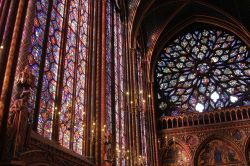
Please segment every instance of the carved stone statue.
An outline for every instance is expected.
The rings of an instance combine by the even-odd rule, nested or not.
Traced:
[[[104,141],[105,149],[105,153],[104,160],[107,162],[112,163],[113,157],[112,152],[112,148],[111,150],[112,146],[112,136],[108,129],[106,129],[105,132],[105,137]]]
[[[25,87],[23,88],[28,88],[28,89],[32,87],[33,87],[34,83],[34,77],[29,67],[30,66],[26,66],[22,72],[18,75],[17,81],[17,85],[20,86]]]
[[[17,80],[17,93],[9,111],[8,126],[8,140],[11,145],[9,150],[11,156],[17,157],[20,152],[22,152],[24,146],[26,141],[27,141],[27,137],[29,130],[29,126],[28,122],[30,114],[28,106],[29,98],[34,81],[33,82],[34,78],[29,67],[30,66],[26,66],[22,72],[18,75]]]

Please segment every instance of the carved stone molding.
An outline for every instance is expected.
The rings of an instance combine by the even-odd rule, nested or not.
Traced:
[[[250,120],[246,120],[242,121],[238,121],[223,123],[213,124],[207,125],[193,126],[178,128],[167,129],[163,130],[158,133],[159,139],[159,144],[161,148],[158,152],[162,153],[166,150],[169,145],[165,142],[167,137],[167,142],[175,140],[176,143],[181,143],[185,149],[191,153],[193,159],[192,163],[194,163],[194,158],[207,141],[215,139],[227,140],[228,142],[236,147],[241,154],[244,162],[248,159],[242,156],[247,156],[245,150],[250,137]]]
[[[37,165],[41,164],[51,166],[88,166],[95,165],[82,156],[74,152],[63,147],[57,143],[53,141],[47,139],[32,131],[29,143],[27,150],[23,153],[21,155],[21,160],[25,162],[28,166],[31,165]]]

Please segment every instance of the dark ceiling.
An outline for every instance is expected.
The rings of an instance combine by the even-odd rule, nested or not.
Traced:
[[[189,17],[196,15],[207,16],[227,21],[236,23],[240,27],[249,34],[250,24],[250,0],[141,0],[136,12],[138,17],[135,17],[135,23],[137,20],[140,31],[141,30],[140,34],[143,34],[145,48],[149,48],[157,34],[160,36],[163,32],[181,22]]]

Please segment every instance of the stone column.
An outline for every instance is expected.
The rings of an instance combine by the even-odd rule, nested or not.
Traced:
[[[22,39],[20,48],[18,61],[15,76],[19,75],[29,63],[28,60],[29,56],[31,56],[30,54],[31,38],[33,25],[35,13],[35,6],[36,2],[34,1],[29,1],[28,5],[27,14],[25,20],[24,29],[22,35]],[[16,99],[17,91],[18,89],[17,84],[17,80],[15,80],[12,95],[12,101]]]
[[[11,46],[12,39],[14,32],[15,22],[17,15],[19,1],[14,0],[12,1],[8,1],[11,2],[11,3],[5,6],[5,14],[4,12],[1,19],[0,30],[0,71],[4,74],[0,74],[0,94],[1,94],[3,83],[4,75],[6,68],[8,57]]]
[[[11,96],[15,78],[15,74],[17,63],[18,57],[18,53],[20,48],[22,35],[24,24],[28,2],[30,1],[26,0],[20,0],[19,3],[17,13],[17,17],[16,17],[14,29],[10,47],[7,61],[6,70],[4,76],[3,84],[0,101],[0,136],[1,140],[0,145],[0,158],[4,160],[4,156],[3,154],[6,144],[5,145],[6,140],[7,122],[8,117],[9,115],[9,111]]]
[[[11,12],[9,11],[13,11],[14,10],[10,10],[10,6],[11,2],[10,0],[4,0],[1,2],[0,11],[0,44],[2,44],[2,40],[6,25],[7,20],[9,17],[8,18],[8,13],[10,13],[11,16]]]
[[[100,125],[101,131],[99,144],[100,148],[100,157],[101,163],[99,164],[103,165],[104,163],[104,158],[105,154],[107,151],[107,146],[106,148],[104,144],[105,130],[104,126],[105,124],[106,106],[106,48],[107,50],[106,45],[106,1],[103,1],[102,6],[102,25],[101,30],[102,34],[101,39],[101,50],[102,54],[101,61],[101,104],[101,112],[100,110],[101,115],[100,120],[101,120]]]

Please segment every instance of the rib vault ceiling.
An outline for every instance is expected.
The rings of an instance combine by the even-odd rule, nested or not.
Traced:
[[[133,1],[129,0],[128,3],[128,9],[130,14],[129,17],[132,23],[132,32],[131,36],[137,38],[140,36],[143,40],[143,46],[145,49],[146,55],[150,57],[153,51],[156,47],[158,42],[162,40],[161,38],[167,38],[162,34],[165,34],[183,22],[187,22],[192,20],[194,22],[199,22],[200,17],[204,20],[208,19],[214,19],[218,23],[223,20],[223,21],[233,25],[237,25],[237,27],[231,27],[236,29],[247,34],[246,38],[250,38],[249,32],[250,26],[250,0],[140,0]],[[137,40],[132,41],[132,43]]]

